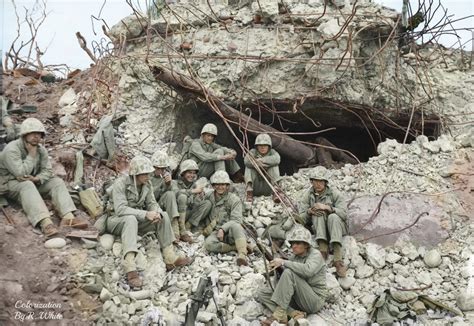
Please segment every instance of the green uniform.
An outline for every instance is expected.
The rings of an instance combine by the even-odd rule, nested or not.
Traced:
[[[8,113],[8,109],[10,105],[11,107],[12,102],[7,98],[3,96],[0,96],[1,116],[1,122],[0,131],[5,131],[4,136],[5,134],[5,142],[9,142],[17,138],[17,137],[19,133],[19,126],[15,126],[11,118]]]
[[[259,290],[258,296],[259,300],[269,309],[273,311],[279,306],[287,310],[288,315],[294,310],[300,310],[309,313],[316,313],[321,310],[328,295],[326,285],[326,265],[324,260],[319,252],[313,248],[310,248],[307,254],[303,256],[292,256],[289,260],[284,262],[284,270],[273,292],[270,287],[265,287]]]
[[[298,222],[306,226],[312,225],[313,230],[316,236],[316,240],[324,240],[331,243],[342,243],[342,237],[348,232],[347,217],[347,208],[344,199],[340,193],[336,190],[326,186],[326,188],[321,195],[316,194],[312,187],[305,192],[299,206],[299,211],[300,213]],[[333,208],[333,213],[328,214],[326,211],[321,211],[316,214],[308,214],[307,210],[316,203],[320,203],[328,205]]]
[[[240,199],[237,195],[228,192],[220,198],[217,201],[213,191],[205,196],[205,200],[209,200],[212,206],[209,214],[206,219],[206,226],[205,230],[212,231],[206,239],[204,244],[206,249],[210,252],[225,252],[230,250],[223,250],[222,244],[234,245],[237,241],[235,240],[244,239],[246,243],[246,238],[242,225],[241,227],[242,215],[242,203]],[[222,228],[224,232],[224,241],[221,243],[217,237],[217,231]],[[233,248],[228,248],[231,250],[236,250]]]
[[[112,123],[113,119],[113,115],[106,115],[99,122],[97,131],[94,136],[91,142],[91,146],[95,149],[98,155],[102,159],[107,159],[109,160],[113,158],[116,149],[113,124]]]
[[[178,190],[178,188],[176,180],[171,180],[171,184],[167,185],[162,177],[153,176],[150,180],[153,187],[154,196],[158,203],[167,213],[170,218],[178,217],[179,216],[176,198],[176,193]]]
[[[199,225],[200,221],[204,220],[205,217],[209,215],[212,207],[212,203],[208,200],[201,199],[198,195],[194,194],[191,192],[194,186],[195,182],[187,184],[185,180],[181,179],[177,181],[178,192],[177,190],[176,194],[178,209],[178,213],[186,213],[186,220],[192,225],[196,227]]]
[[[133,176],[126,175],[116,179],[112,187],[111,196],[109,206],[112,210],[107,220],[106,230],[110,233],[121,236],[123,257],[130,252],[137,253],[137,235],[152,232],[156,234],[159,242],[162,249],[171,245],[174,237],[169,218],[167,213],[163,212],[155,199],[153,192],[153,188],[150,182],[140,187],[135,185]],[[161,222],[153,224],[145,218],[148,211],[155,211],[161,213]],[[125,273],[136,270],[134,263],[128,263],[124,262]],[[164,263],[173,263],[168,261]]]
[[[55,208],[61,217],[76,210],[76,208],[71,198],[63,180],[54,176],[46,148],[41,145],[39,145],[36,157],[29,156],[24,144],[23,138],[19,138],[9,143],[2,152],[0,158],[0,194],[17,201],[21,204],[24,211],[31,224],[35,226],[43,219],[51,216],[41,196],[44,195],[50,198]],[[15,178],[29,175],[38,177],[41,181],[37,184],[30,181],[19,181]]]
[[[280,175],[279,166],[281,159],[279,154],[276,150],[272,149],[263,157],[256,149],[251,149],[249,153],[244,157],[245,171],[245,184],[252,183],[253,194],[257,196],[267,196],[272,194],[272,190],[268,184],[264,179],[257,171],[254,167],[250,160],[249,156],[252,155],[256,159],[262,159],[262,162],[268,166],[264,169],[270,178],[269,182],[276,183],[281,179]]]
[[[199,176],[209,178],[216,171],[222,170],[227,172],[231,175],[234,174],[241,169],[235,160],[219,160],[219,157],[232,152],[231,149],[222,146],[215,143],[207,144],[200,138],[192,141],[188,154],[189,158],[194,160],[199,165]]]

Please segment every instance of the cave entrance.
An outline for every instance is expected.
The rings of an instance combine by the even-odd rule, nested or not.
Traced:
[[[307,100],[295,110],[293,101],[261,101],[257,104],[253,103],[244,103],[239,107],[246,108],[245,113],[250,114],[252,118],[278,130],[294,134],[290,136],[295,139],[310,144],[321,143],[321,137],[338,148],[351,153],[361,162],[366,162],[371,157],[377,155],[377,145],[389,138],[403,143],[410,119],[409,115],[398,112],[381,112],[358,105],[350,105],[331,102],[330,104],[320,99]],[[238,161],[243,167],[242,151],[236,144],[232,135],[219,117],[212,113],[202,104],[197,106],[184,108],[178,116],[178,121],[181,121],[182,130],[181,134],[187,134],[198,138],[202,127],[206,123],[213,123],[218,126],[219,134],[216,142],[224,146],[236,149],[239,154]],[[406,142],[409,143],[422,133],[431,139],[437,139],[440,129],[440,120],[438,116],[415,113],[412,118],[411,127],[408,133]],[[282,157],[280,168],[282,174],[292,174],[302,167],[297,165],[292,157]],[[349,162],[343,159],[338,159],[337,155],[325,154],[328,161],[322,161],[317,150],[319,164],[337,168]],[[246,138],[242,129],[234,125],[234,131],[241,141]],[[256,137],[247,132],[249,144],[253,146]]]

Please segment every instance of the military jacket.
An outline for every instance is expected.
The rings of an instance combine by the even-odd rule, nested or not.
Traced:
[[[326,264],[320,252],[310,246],[308,253],[303,256],[298,256],[294,255],[290,256],[289,260],[284,262],[284,267],[289,269],[306,281],[309,282],[308,283],[323,299],[327,297],[326,278]]]
[[[171,180],[171,182],[168,186],[165,182],[164,179],[160,177],[152,176],[150,180],[151,183],[153,187],[153,192],[156,200],[159,200],[162,195],[166,192],[169,191],[173,191],[175,194],[179,189],[176,180]]]
[[[245,155],[244,159],[244,163],[246,167],[251,168],[255,168],[251,162],[250,157],[248,156],[252,155],[254,158],[258,159],[258,158],[262,159],[262,162],[268,166],[266,167],[271,167],[279,165],[281,160],[279,153],[276,150],[272,149],[264,156],[263,156],[255,149],[251,149],[247,155]]]
[[[48,152],[44,146],[39,145],[38,151],[36,157],[29,156],[22,138],[19,138],[9,143],[0,154],[0,184],[5,184],[9,181],[21,176],[28,175],[36,176],[40,179],[40,183],[43,183],[49,180],[54,176],[51,163],[48,156]]]
[[[219,160],[219,154],[212,153],[217,149],[223,149],[226,154],[231,152],[232,150],[215,143],[207,144],[200,138],[192,141],[189,149],[188,158],[192,159],[198,163],[203,162],[214,162]]]
[[[243,213],[242,207],[242,203],[240,199],[236,194],[228,192],[217,200],[215,196],[214,190],[206,195],[204,199],[210,200],[212,204],[212,208],[210,213],[210,217],[211,221],[215,219],[217,223],[215,229],[219,229],[221,228],[226,232],[228,231],[230,224],[229,222],[233,221],[240,224],[242,220]]]
[[[113,185],[109,205],[110,203],[113,210],[112,214],[118,216],[134,215],[138,221],[145,221],[147,211],[155,211],[161,213],[163,213],[153,194],[153,187],[150,181],[140,187],[136,186],[134,180],[133,176],[124,175],[115,180]]]
[[[311,207],[316,203],[320,203],[328,205],[333,209],[334,213],[338,215],[342,220],[347,221],[347,207],[345,203],[344,199],[340,193],[336,190],[326,186],[325,191],[321,194],[315,193],[313,187],[309,189],[304,193],[301,201],[300,202],[299,212],[300,216],[302,216],[305,221],[308,216],[307,210]]]

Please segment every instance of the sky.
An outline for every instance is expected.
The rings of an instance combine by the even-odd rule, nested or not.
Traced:
[[[78,30],[86,39],[90,49],[92,41],[99,42],[105,39],[101,29],[102,22],[91,18],[91,16],[104,19],[108,26],[111,27],[133,11],[125,0],[46,0],[48,16],[39,30],[38,43],[41,49],[46,51],[42,58],[43,64],[51,64],[66,63],[72,68],[86,68],[91,64],[91,60],[79,46],[75,34]],[[0,0],[0,15],[1,19],[0,32],[2,56],[2,61],[5,52],[10,46],[16,35],[16,18],[11,0]],[[448,9],[448,14],[454,15],[453,19],[474,15],[474,0],[441,0],[444,7]],[[460,31],[461,41],[465,50],[472,50],[472,31]],[[401,12],[402,0],[375,0],[386,6]],[[31,8],[36,0],[15,0],[19,13],[24,16],[24,7]],[[439,41],[447,47],[459,47],[456,37],[452,36]],[[456,28],[474,28],[474,17],[455,24]],[[130,0],[135,4],[145,8],[146,0]],[[22,35],[30,35],[25,24],[22,28]],[[417,1],[411,0],[412,6],[416,7]]]

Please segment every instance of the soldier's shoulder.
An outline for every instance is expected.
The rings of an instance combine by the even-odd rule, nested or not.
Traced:
[[[232,192],[229,192],[228,195],[228,201],[233,202],[240,201],[240,197],[236,194]]]
[[[3,150],[4,155],[6,153],[16,152],[20,151],[20,147],[22,139],[20,138],[15,140],[14,140],[8,143]]]

